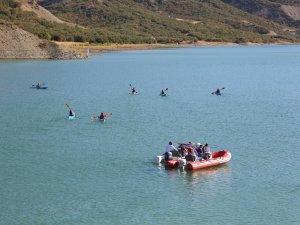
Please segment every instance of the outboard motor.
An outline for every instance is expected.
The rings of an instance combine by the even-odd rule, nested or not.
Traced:
[[[173,158],[173,156],[171,152],[167,152],[163,155],[165,156],[165,161],[172,160]]]

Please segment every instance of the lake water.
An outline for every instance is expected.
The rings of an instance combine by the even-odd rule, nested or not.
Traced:
[[[87,60],[71,61],[0,61],[0,225],[35,224],[40,225],[73,224],[129,225],[236,224],[279,224],[300,224],[300,127],[300,46],[254,46],[250,47],[205,47],[122,52],[97,55]],[[228,164],[215,168],[191,172],[165,169],[152,163],[153,157],[162,153],[170,140],[174,143],[192,141],[210,144],[212,150],[226,149],[231,151],[232,159]],[[102,112],[113,112],[105,124],[93,121],[89,118]],[[65,103],[69,103],[78,117],[70,122],[67,117],[68,113]],[[31,85],[38,82],[45,83],[49,88],[45,90],[30,89]],[[225,87],[222,96],[211,95],[215,89]],[[129,84],[134,85],[139,93],[134,96],[129,94],[130,90]],[[167,97],[159,97],[159,91],[169,88]]]

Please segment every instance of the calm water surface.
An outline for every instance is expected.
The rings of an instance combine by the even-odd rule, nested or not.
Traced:
[[[300,224],[300,177],[299,173],[300,149],[300,46],[261,46],[257,47],[212,47],[124,52],[97,55],[87,60],[71,61],[1,61],[0,67],[0,225],[35,224],[39,225],[50,224],[156,225],[209,224]],[[175,142],[192,141],[210,144],[212,150],[227,149],[232,152],[232,159],[227,165],[191,173],[165,169],[152,163],[152,157],[162,153],[169,140]],[[90,116],[103,112],[113,112],[105,124],[91,121]],[[65,105],[68,101],[78,117],[71,122],[67,117],[68,111]],[[45,90],[36,90],[29,87],[36,82],[46,83],[49,88]],[[216,96],[209,93],[226,86],[222,96]],[[130,83],[137,87],[138,95],[130,96]],[[168,87],[167,97],[159,97],[159,91]]]

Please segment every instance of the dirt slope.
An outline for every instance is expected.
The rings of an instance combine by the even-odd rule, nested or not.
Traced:
[[[11,59],[15,58],[22,59],[66,59],[85,58],[84,54],[62,47],[53,42],[42,40],[30,33],[21,29],[14,25],[7,23],[3,21],[0,21],[0,59]]]
[[[281,6],[282,9],[287,15],[295,20],[300,20],[300,7],[294,6],[285,5]]]
[[[60,23],[66,24],[66,25],[74,27],[76,26],[76,24],[70,23],[62,20],[58,18],[46,9],[41,6],[37,3],[37,0],[18,0],[21,4],[21,9],[24,11],[32,12],[36,14],[39,18],[44,19],[51,22]],[[79,27],[83,28],[82,26]]]

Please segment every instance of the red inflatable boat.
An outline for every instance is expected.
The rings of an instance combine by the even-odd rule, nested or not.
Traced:
[[[165,168],[172,169],[173,168],[177,168],[179,164],[179,163],[178,159],[175,159],[171,160],[165,161]]]
[[[186,170],[196,170],[204,168],[211,167],[223,164],[228,162],[231,158],[231,154],[229,151],[223,150],[219,150],[221,151],[214,152],[212,153],[212,157],[211,159],[198,161],[188,162],[187,163],[185,167]]]
[[[212,158],[207,160],[193,161],[187,161],[185,165],[185,169],[188,170],[196,170],[204,168],[211,167],[226,163],[231,159],[231,153],[228,151],[224,150],[220,150],[212,153]],[[174,159],[165,162],[165,168],[169,169],[176,168],[179,166],[179,161],[182,159]]]

